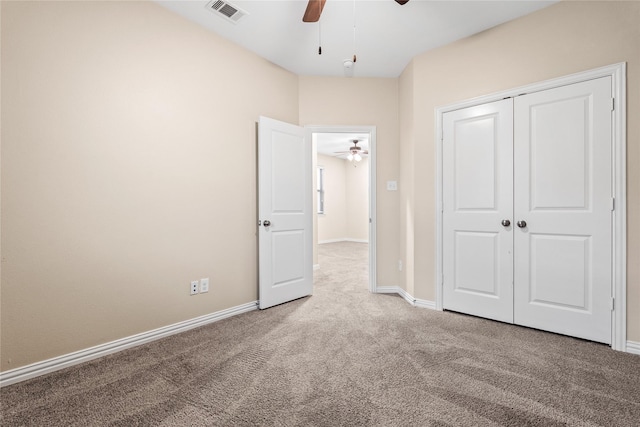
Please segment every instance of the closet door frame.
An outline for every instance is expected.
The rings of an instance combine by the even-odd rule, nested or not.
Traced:
[[[611,346],[614,350],[627,351],[626,332],[626,206],[626,63],[623,62],[591,70],[507,90],[436,108],[435,112],[436,128],[437,165],[436,174],[436,310],[443,310],[443,178],[443,152],[442,141],[443,113],[527,94],[607,76],[611,76],[613,101],[612,122],[612,156],[613,186],[612,191],[615,202],[613,213],[613,232],[612,253],[613,261],[612,294],[613,300],[612,317]]]

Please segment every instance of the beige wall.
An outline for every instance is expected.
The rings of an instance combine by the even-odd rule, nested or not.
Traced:
[[[359,241],[368,241],[369,226],[369,199],[368,195],[369,189],[369,161],[368,157],[364,157],[360,162],[355,162],[343,161],[343,165],[345,169],[346,206],[347,208],[346,217],[346,238]]]
[[[627,90],[627,148],[628,170],[627,184],[628,220],[628,267],[627,271],[628,339],[640,342],[640,170],[637,166],[640,162],[640,101],[640,2],[562,2],[535,13],[436,50],[417,56],[403,73],[401,87],[413,86],[413,90],[402,91],[401,116],[411,115],[415,123],[411,145],[407,150],[413,150],[412,156],[401,156],[401,167],[411,169],[416,189],[415,194],[406,194],[400,204],[413,207],[413,230],[415,234],[415,272],[414,276],[415,298],[435,300],[435,171],[434,111],[436,107],[471,98],[610,64],[626,61],[628,65]],[[401,232],[410,233],[411,225],[407,224]]]
[[[2,266],[4,263],[4,259],[2,253],[2,179],[1,167],[2,161],[2,120],[1,107],[0,110],[0,320],[1,322],[2,304]],[[2,87],[1,83],[2,79],[2,39],[2,8],[0,3],[0,101],[2,98]],[[2,328],[0,324],[0,347],[2,344]],[[3,371],[1,355],[0,353],[0,371]]]
[[[339,240],[351,240],[368,241],[368,186],[369,176],[368,159],[365,158],[354,167],[354,163],[336,157],[324,155],[317,155],[318,167],[324,167],[325,201],[325,213],[317,216],[318,229],[317,242],[322,243]]]
[[[260,114],[289,122],[298,123],[298,77],[150,2],[2,2],[2,209],[1,367],[2,371],[256,300],[257,296],[256,239],[256,122]],[[210,293],[189,297],[189,280],[210,277]]]
[[[318,157],[318,167],[324,167],[325,207],[325,213],[318,216],[318,243],[323,243],[332,240],[341,240],[347,236],[347,204],[346,171],[343,159],[319,154]]]
[[[386,180],[397,180],[399,175],[398,146],[399,134],[398,79],[370,78],[343,78],[300,76],[299,85],[300,125],[361,126],[376,125],[377,162],[376,166],[377,180],[376,196],[377,200],[377,283],[381,286],[396,286],[399,282],[397,267],[399,240],[399,201],[398,192],[390,192],[386,190]]]
[[[399,151],[401,168],[399,180],[400,214],[399,220],[400,224],[400,259],[404,265],[403,270],[400,274],[400,280],[399,285],[411,295],[415,295],[414,278],[415,274],[414,233],[414,203],[415,199],[414,158],[415,133],[413,112],[415,99],[413,81],[414,81],[413,66],[409,65],[405,70],[399,80],[400,132],[400,142]],[[430,167],[421,163],[418,167]],[[422,123],[418,119],[416,123]],[[422,189],[421,184],[417,187]]]

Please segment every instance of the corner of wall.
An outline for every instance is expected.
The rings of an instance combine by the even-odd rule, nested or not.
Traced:
[[[414,204],[415,181],[414,170],[414,143],[415,139],[414,118],[415,111],[414,102],[414,62],[412,59],[399,78],[398,83],[400,138],[399,146],[400,150],[400,195],[400,231],[399,265],[400,273],[400,287],[411,294],[415,294],[414,277],[414,267],[415,263],[414,256],[415,230],[414,223],[415,219]]]

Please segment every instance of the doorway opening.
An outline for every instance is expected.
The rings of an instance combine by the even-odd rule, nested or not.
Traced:
[[[369,126],[329,127],[325,126],[309,126],[307,130],[308,140],[312,141],[314,205],[313,236],[313,256],[314,270],[331,270],[341,268],[355,280],[361,281],[371,292],[375,292],[375,190],[375,127]]]

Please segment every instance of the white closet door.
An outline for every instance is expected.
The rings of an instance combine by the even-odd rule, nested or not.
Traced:
[[[445,309],[467,313],[506,322],[513,322],[513,224],[503,227],[502,220],[512,221],[513,205],[513,158],[513,102],[509,99],[446,113],[443,118],[443,305]]]
[[[517,97],[514,106],[514,161],[515,165],[514,186],[514,222],[525,221],[514,227],[515,254],[514,322],[518,324],[605,343],[611,343],[611,309],[612,241],[611,120],[612,114],[611,79],[607,77]]]

